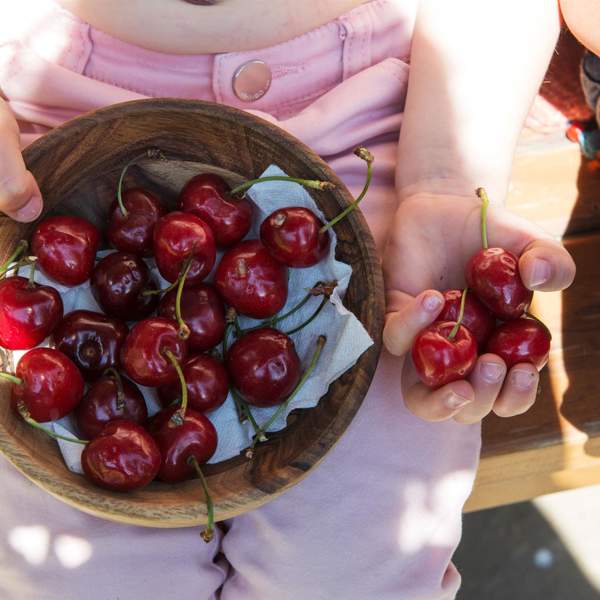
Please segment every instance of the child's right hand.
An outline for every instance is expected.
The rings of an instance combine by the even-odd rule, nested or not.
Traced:
[[[21,154],[20,145],[19,129],[14,116],[4,101],[0,100],[0,211],[17,221],[28,222],[35,220],[41,213],[43,206],[43,202],[40,190],[31,172],[27,170]]]

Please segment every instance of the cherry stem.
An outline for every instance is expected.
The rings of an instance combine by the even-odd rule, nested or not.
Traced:
[[[489,198],[484,188],[481,187],[476,189],[476,195],[480,198],[482,202],[481,211],[481,226],[482,246],[485,250],[488,248],[487,227],[487,213],[489,205]]]
[[[284,175],[272,175],[249,180],[233,188],[229,193],[233,196],[245,191],[254,185],[260,183],[272,181],[286,181],[300,184],[310,189],[325,190],[335,189],[336,185],[328,181],[302,179]]]
[[[158,295],[165,294],[171,291],[176,288],[179,284],[179,277],[176,281],[171,284],[166,288],[162,289],[148,289],[143,291],[142,294],[143,296]]]
[[[190,329],[183,319],[181,313],[181,305],[182,295],[186,280],[192,265],[192,258],[190,255],[186,260],[183,266],[182,272],[179,277],[176,295],[175,308],[176,318],[179,328],[178,334],[179,338],[185,340],[189,338],[190,334]]]
[[[35,278],[36,266],[37,262],[36,257],[31,257],[32,259],[29,264],[30,264],[30,271],[29,278],[27,286],[28,289],[32,289],[34,287],[35,283]]]
[[[252,447],[253,448],[258,441],[264,441],[256,437],[260,434],[264,437],[268,429],[275,421],[287,408],[291,402],[301,389],[314,370],[327,339],[325,335],[320,335],[317,340],[315,349],[308,367],[292,392],[288,397],[277,409],[266,423],[260,427],[259,433],[255,436]]]
[[[182,395],[180,408],[171,416],[171,423],[176,426],[180,426],[183,425],[188,402],[188,394],[187,385],[183,371],[176,357],[170,350],[166,350],[165,354],[175,369],[181,384],[181,393]]]
[[[455,324],[448,337],[449,340],[453,340],[457,333],[462,322],[464,315],[465,304],[468,290],[468,288],[465,288],[462,294],[458,318]]]
[[[0,276],[5,275],[7,271],[11,268],[12,264],[16,261],[25,253],[28,248],[28,242],[25,240],[21,240],[13,252],[5,262],[0,266]]]
[[[319,314],[328,302],[329,298],[325,296],[317,308],[309,318],[299,325],[294,328],[290,330],[285,332],[286,335],[291,335],[301,330],[310,324]]]
[[[550,340],[552,340],[552,335],[547,325],[536,316],[531,313],[526,311],[525,316],[535,321],[539,324],[541,325],[548,335]]]
[[[358,206],[365,196],[369,188],[372,179],[373,173],[372,165],[374,161],[374,157],[369,150],[363,147],[359,147],[354,150],[354,154],[363,160],[367,163],[367,177],[363,189],[357,198],[345,209],[330,221],[320,228],[319,233],[322,234],[335,225],[344,218]]]
[[[245,400],[241,396],[234,388],[231,388],[231,393],[235,403],[238,410],[238,414],[244,415],[249,421],[254,431],[254,437],[258,436],[260,441],[265,441],[267,439],[261,431],[260,427],[253,416],[249,406]]]
[[[119,372],[115,368],[111,367],[105,370],[104,375],[113,379],[117,387],[117,395],[116,404],[117,410],[123,410],[125,407],[125,397],[122,378]]]
[[[188,464],[192,466],[196,472],[203,488],[206,500],[207,516],[207,524],[205,529],[201,533],[201,537],[207,544],[213,539],[214,531],[214,507],[213,502],[206,479],[195,456],[191,455],[187,460]]]
[[[85,445],[90,441],[64,436],[56,433],[46,428],[33,419],[32,419],[28,410],[23,402],[19,402],[17,405],[17,410],[26,423],[32,427],[45,433],[49,436],[55,439]]]
[[[3,372],[0,372],[0,379],[3,379],[9,381],[14,384],[17,385],[21,385],[24,383],[22,379],[11,374]]]
[[[118,183],[117,192],[117,201],[123,217],[127,217],[129,213],[125,207],[122,197],[122,189],[124,177],[129,168],[141,160],[146,159],[151,159],[164,158],[162,152],[156,148],[151,148],[142,154],[135,157],[124,166],[121,172]]]

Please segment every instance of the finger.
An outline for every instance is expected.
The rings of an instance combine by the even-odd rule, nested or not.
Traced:
[[[33,176],[26,168],[21,154],[18,128],[15,120],[5,103],[0,101],[0,138],[3,142],[0,146],[0,210],[16,220],[26,222],[35,220],[41,212],[43,203],[39,188]]]
[[[383,340],[386,347],[391,354],[399,356],[405,354],[410,350],[414,337],[425,327],[436,319],[444,305],[444,296],[436,290],[427,290],[414,297],[398,292],[388,293],[388,312],[383,333]]]
[[[485,354],[479,357],[472,374],[469,379],[474,391],[474,401],[463,408],[453,417],[459,423],[469,424],[477,422],[483,419],[486,415],[490,413],[501,390],[504,378],[506,374],[506,366],[502,359],[496,355],[492,354]]]
[[[519,272],[524,283],[529,289],[543,291],[555,291],[567,288],[574,280],[576,269],[573,259],[563,246],[555,240],[547,239],[538,239],[529,244],[519,259]]]
[[[493,409],[496,414],[501,417],[508,417],[518,415],[527,411],[533,404],[536,398],[539,381],[539,374],[533,365],[525,363],[521,363],[514,366],[509,372]]]
[[[450,383],[434,391],[421,383],[417,383],[408,389],[404,397],[405,405],[414,415],[427,421],[441,421],[450,419],[466,406],[474,401],[474,390],[469,382],[463,380]]]

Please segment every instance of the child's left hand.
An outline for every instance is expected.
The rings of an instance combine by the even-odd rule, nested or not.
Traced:
[[[481,248],[480,211],[481,203],[474,193],[472,197],[421,193],[401,200],[384,258],[387,309],[384,342],[389,352],[399,356],[407,354],[402,373],[402,387],[405,404],[414,414],[426,420],[435,421],[453,418],[460,423],[472,423],[480,420],[492,410],[499,416],[511,416],[526,412],[535,401],[539,375],[531,364],[518,364],[506,374],[506,366],[500,357],[489,353],[481,355],[469,379],[453,382],[435,390],[428,388],[419,381],[409,354],[413,339],[420,330],[435,320],[443,305],[443,298],[439,290],[464,287],[464,268],[469,258]],[[490,247],[500,246],[520,256],[519,269],[524,284],[530,289],[543,292],[562,290],[571,284],[575,275],[575,264],[566,250],[537,227],[500,207],[489,207],[487,226]]]

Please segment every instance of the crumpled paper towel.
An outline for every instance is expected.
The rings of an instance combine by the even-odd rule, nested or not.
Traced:
[[[292,335],[299,356],[305,369],[314,351],[317,337],[323,333],[328,339],[313,373],[287,408],[270,427],[268,431],[277,431],[285,428],[288,415],[293,409],[315,407],[333,381],[354,365],[358,359],[373,343],[360,321],[343,306],[342,300],[352,274],[351,267],[335,259],[336,235],[330,230],[332,241],[328,256],[313,268],[289,269],[289,297],[283,312],[296,305],[317,282],[337,280],[338,284],[330,300],[313,322],[302,330]],[[253,226],[247,238],[258,238],[260,223],[274,210],[287,206],[302,206],[311,209],[325,222],[324,216],[303,186],[292,182],[273,181],[257,184],[248,190],[248,195],[256,207]],[[240,423],[231,394],[222,406],[207,414],[218,431],[218,448],[209,463],[219,462],[237,455],[252,443],[253,431],[249,422]],[[38,283],[53,285],[61,293],[66,313],[76,309],[100,310],[91,293],[89,282],[75,288],[65,287],[52,282],[37,270],[35,278]],[[69,470],[82,473],[80,458],[83,445],[59,440],[60,449]],[[307,319],[323,299],[315,296],[295,314],[278,325],[283,330],[290,330]],[[73,418],[69,416],[48,425],[57,433],[77,437],[76,428]],[[160,407],[154,389],[139,386],[144,395],[151,415],[158,411]],[[252,408],[252,413],[259,425],[266,423],[278,407]],[[147,260],[155,278],[164,288],[169,284],[160,277],[153,261]],[[241,315],[239,321],[242,328],[255,326],[259,322]],[[262,176],[286,174],[273,164],[264,172]],[[25,352],[15,352],[15,365]],[[20,274],[27,275],[27,267]],[[98,254],[102,257],[112,251]]]

